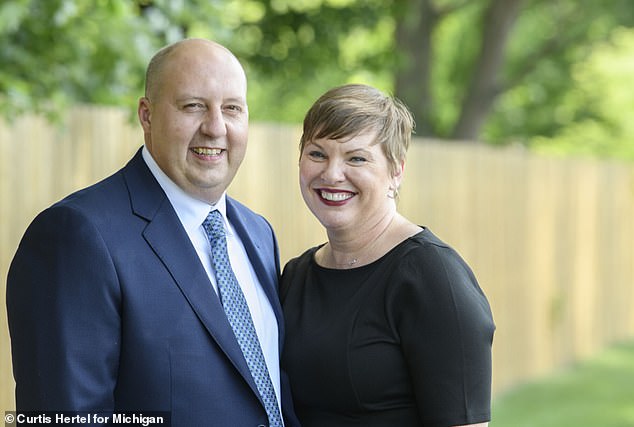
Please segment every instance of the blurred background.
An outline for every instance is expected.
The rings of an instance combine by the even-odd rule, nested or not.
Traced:
[[[249,77],[250,147],[230,194],[268,217],[277,231],[283,262],[325,239],[321,227],[304,207],[297,185],[298,142],[304,113],[318,96],[331,87],[350,82],[367,83],[400,97],[412,110],[418,127],[409,153],[399,210],[412,220],[431,229],[460,252],[474,270],[490,300],[498,329],[494,342],[494,402],[492,426],[634,426],[634,140],[634,5],[631,0],[3,0],[0,4],[0,256],[0,411],[15,408],[4,298],[8,266],[27,225],[39,211],[70,192],[97,181],[120,168],[142,144],[142,131],[135,121],[136,102],[142,94],[145,65],[158,48],[186,37],[207,37],[228,46],[242,61]]]

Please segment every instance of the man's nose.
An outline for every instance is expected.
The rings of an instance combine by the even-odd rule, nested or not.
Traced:
[[[220,137],[226,135],[227,130],[225,120],[221,110],[215,108],[211,108],[207,113],[204,118],[200,128],[204,134],[214,138]]]

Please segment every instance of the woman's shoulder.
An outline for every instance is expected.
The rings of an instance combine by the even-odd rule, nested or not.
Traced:
[[[421,232],[409,238],[389,254],[393,265],[393,282],[404,284],[408,287],[413,286],[427,292],[431,290],[457,286],[461,287],[467,284],[477,286],[477,281],[472,270],[467,263],[456,250],[439,238],[428,228],[424,228]]]
[[[460,263],[465,263],[465,262],[459,253],[449,244],[439,238],[427,227],[423,227],[423,230],[419,233],[407,239],[404,245],[411,257],[421,257],[432,260],[430,261],[451,260],[457,261]]]
[[[301,254],[287,261],[285,265],[283,270],[283,274],[287,274],[289,271],[294,270],[307,268],[313,261],[316,251],[324,244],[312,247],[306,250]]]
[[[308,249],[300,255],[289,260],[285,265],[282,272],[280,280],[280,296],[284,298],[293,281],[302,280],[306,275],[311,265],[312,265],[315,253],[323,244]]]
[[[387,254],[400,263],[405,264],[412,259],[420,261],[422,259],[438,259],[438,257],[444,257],[450,254],[453,256],[457,254],[450,246],[439,238],[427,227],[423,227],[420,232],[406,239],[391,251]]]
[[[450,247],[448,245],[434,234],[429,227],[424,226],[420,226],[422,230],[418,233],[412,236],[409,240],[415,244],[422,247],[429,246],[433,246],[446,248]]]
[[[429,301],[439,301],[444,298],[453,299],[458,298],[477,299],[486,298],[471,268],[456,250],[433,234],[429,229],[425,228],[422,232],[408,239],[403,252],[395,255],[396,265],[395,271],[397,276],[393,282],[400,285],[393,286],[393,291],[399,293],[403,291],[406,299],[417,299],[414,295]]]

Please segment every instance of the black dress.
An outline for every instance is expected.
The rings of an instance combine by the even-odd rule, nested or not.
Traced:
[[[368,265],[346,270],[322,268],[314,262],[315,247],[285,265],[281,283],[281,295],[286,325],[286,339],[281,362],[290,379],[296,411],[303,427],[383,426],[388,427],[429,426],[447,426],[482,422],[490,420],[491,350],[494,327],[490,307],[471,270],[455,251],[439,240],[427,228],[401,243],[380,259]]]

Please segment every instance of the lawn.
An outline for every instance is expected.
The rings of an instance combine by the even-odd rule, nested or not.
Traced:
[[[634,427],[634,342],[618,344],[606,350],[591,360],[583,362],[540,381],[523,385],[500,396],[494,400],[491,427]]]

